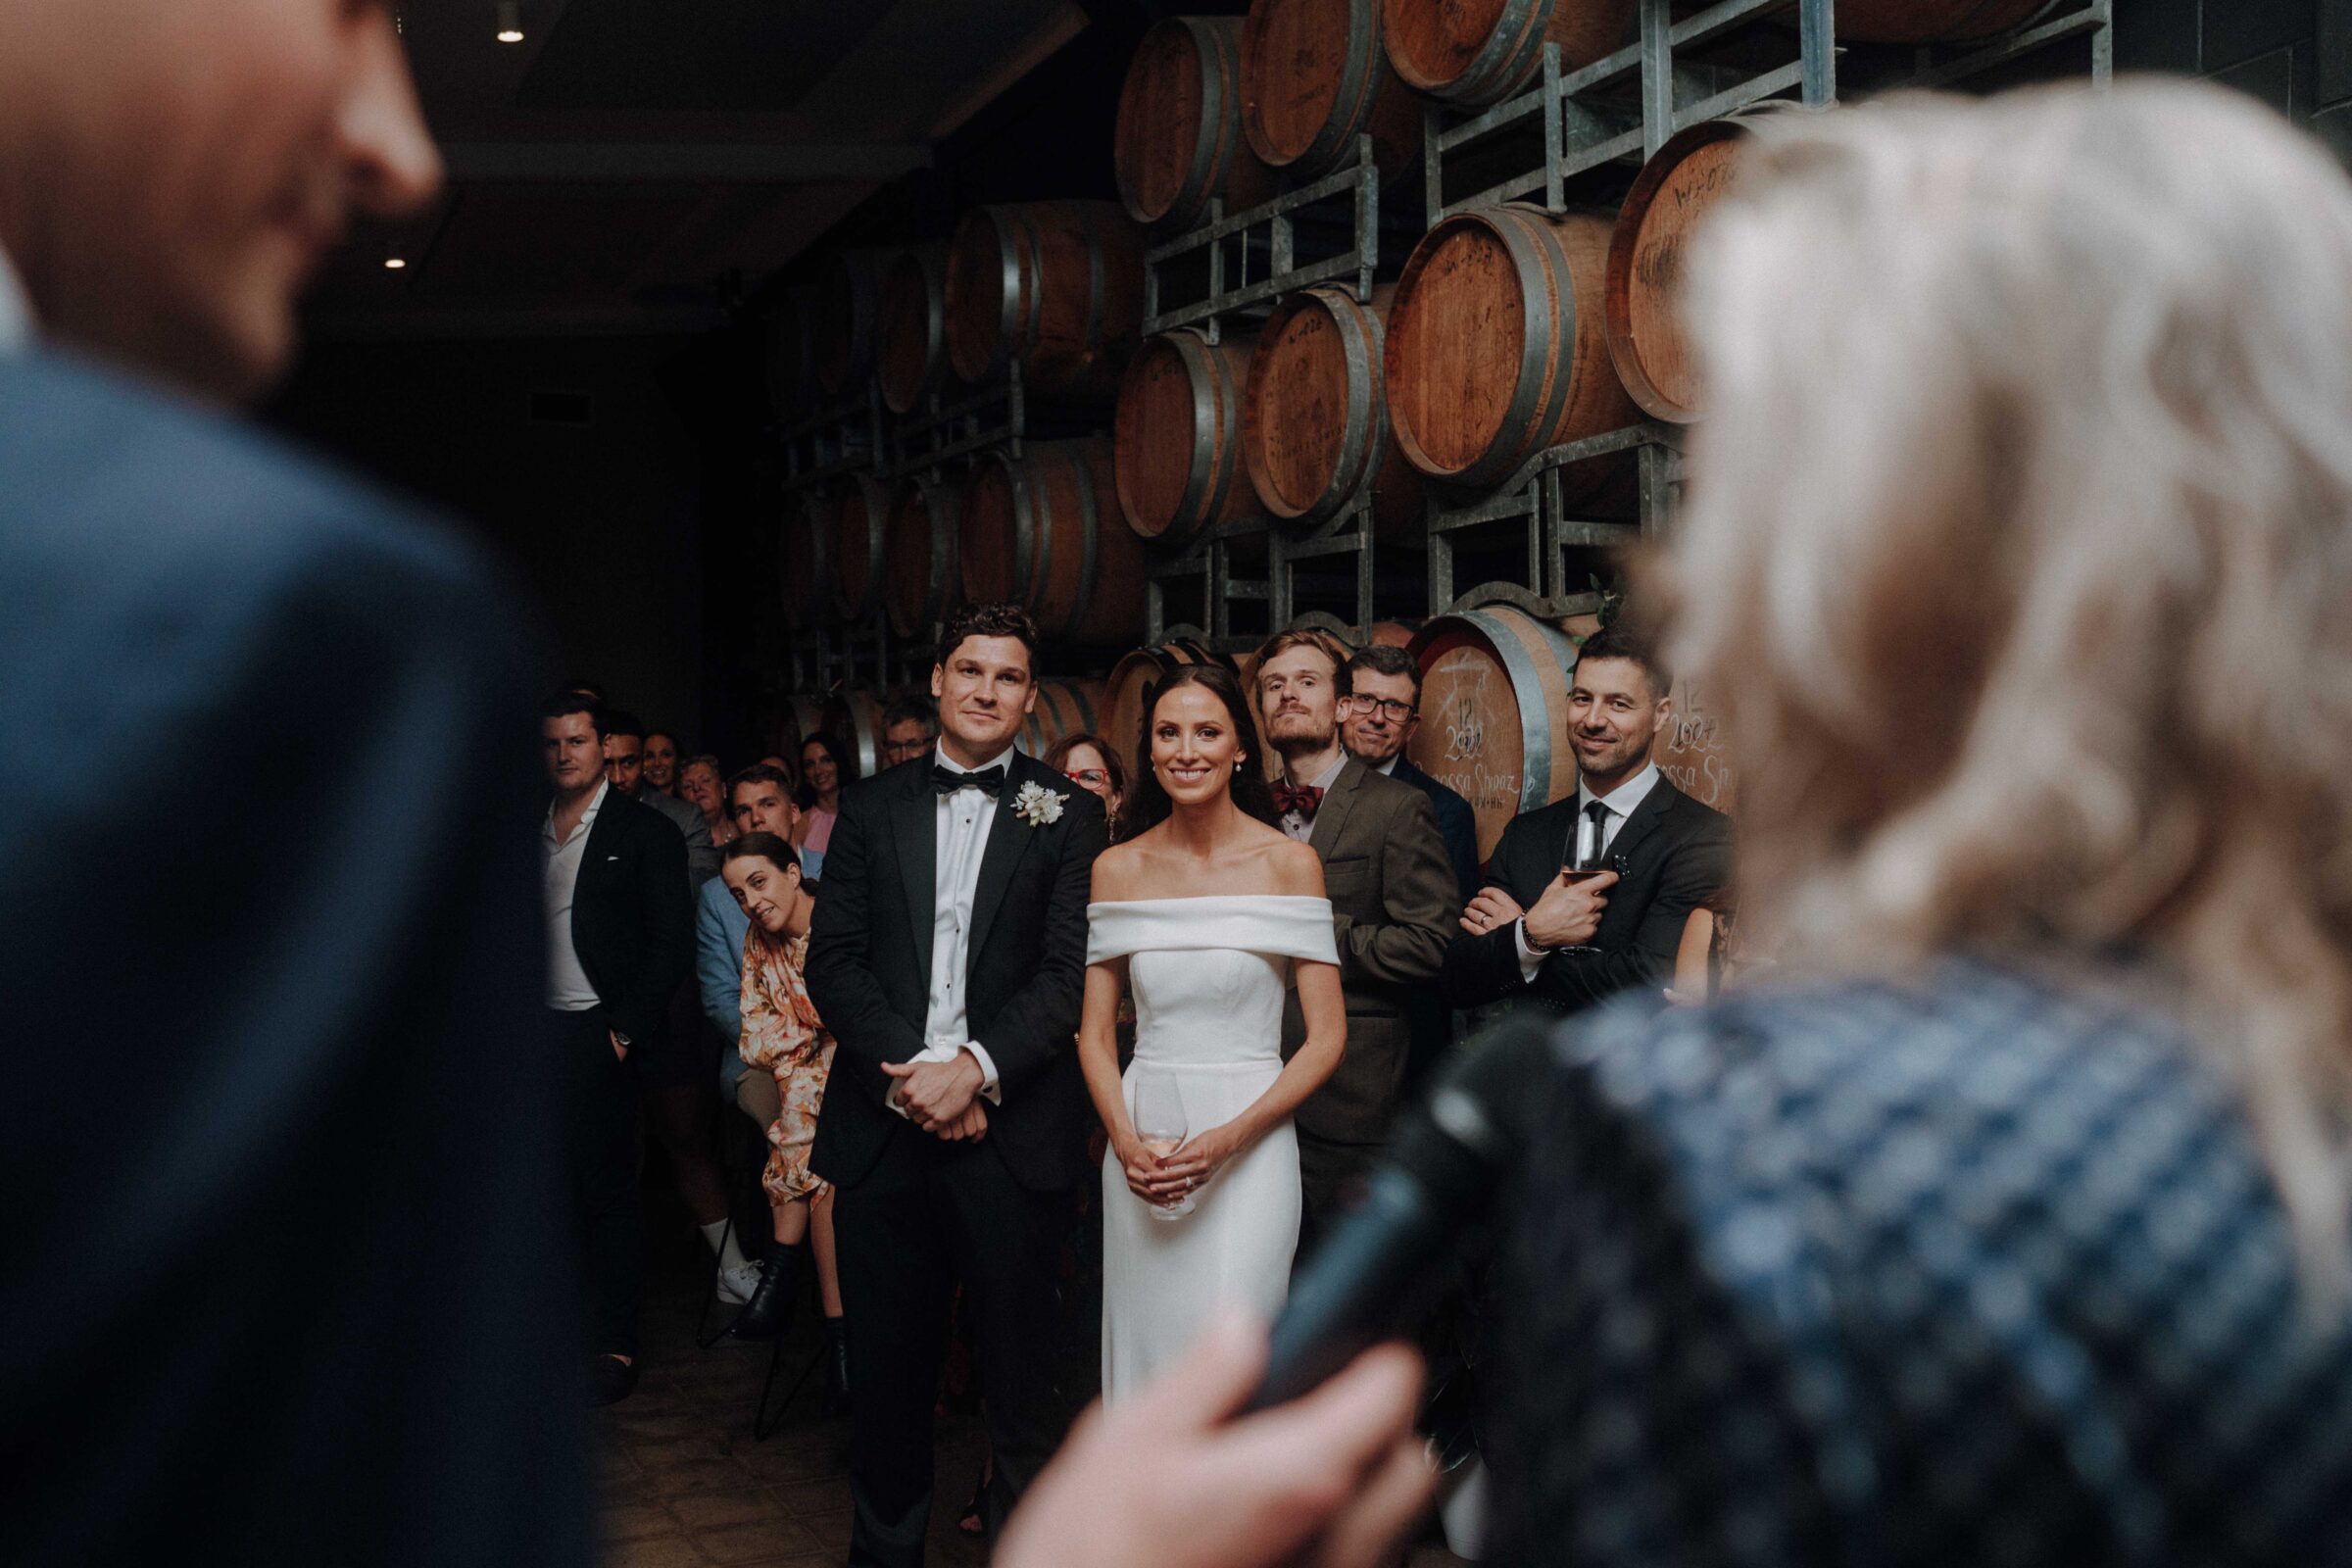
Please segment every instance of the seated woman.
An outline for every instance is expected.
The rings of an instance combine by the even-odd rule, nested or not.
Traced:
[[[761,1182],[771,1208],[771,1239],[763,1253],[760,1283],[729,1333],[739,1339],[771,1340],[786,1332],[795,1298],[802,1247],[812,1244],[825,1323],[829,1396],[837,1402],[846,1393],[846,1356],[833,1242],[831,1189],[811,1173],[808,1161],[835,1044],[815,1012],[802,976],[814,899],[803,884],[797,856],[786,839],[756,830],[739,837],[726,851],[720,874],[750,921],[743,956],[741,1056],[753,1070],[766,1069],[775,1082],[780,1108],[768,1131],[769,1154]]]

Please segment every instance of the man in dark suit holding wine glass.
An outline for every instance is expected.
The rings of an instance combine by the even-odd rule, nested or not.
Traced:
[[[1623,991],[1648,990],[1661,1002],[1688,915],[1729,880],[1732,839],[1729,818],[1677,790],[1649,760],[1656,735],[1672,720],[1671,674],[1645,646],[1612,626],[1587,640],[1572,675],[1567,726],[1581,771],[1576,795],[1514,819],[1494,848],[1484,887],[1465,911],[1445,962],[1442,982],[1451,1002],[1465,1007],[1507,1003],[1576,1013]]]

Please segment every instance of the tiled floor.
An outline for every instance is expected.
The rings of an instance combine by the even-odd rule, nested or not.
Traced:
[[[695,1348],[696,1316],[710,1278],[682,1245],[659,1262],[646,1290],[642,1378],[632,1397],[598,1414],[606,1568],[702,1568],[706,1565],[762,1565],[766,1568],[835,1568],[845,1561],[851,1519],[846,1464],[847,1422],[820,1415],[821,1375],[810,1375],[768,1440],[753,1441],[753,1417],[770,1356],[765,1348],[721,1344],[707,1350]],[[932,1523],[929,1562],[947,1568],[986,1563],[989,1545],[956,1533],[953,1517],[977,1479],[982,1445],[975,1412],[951,1411],[940,1427],[938,1502]],[[784,1346],[778,1396],[817,1353],[821,1335],[812,1300],[805,1298],[802,1316]],[[1414,1551],[1411,1568],[1458,1568],[1459,1560],[1433,1544]]]

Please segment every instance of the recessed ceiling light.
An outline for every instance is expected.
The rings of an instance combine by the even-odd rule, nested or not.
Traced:
[[[498,10],[498,30],[496,36],[499,42],[507,44],[518,43],[524,40],[518,0],[501,0]]]
[[[408,265],[405,259],[396,257],[386,259],[383,265],[387,270],[405,270]]]

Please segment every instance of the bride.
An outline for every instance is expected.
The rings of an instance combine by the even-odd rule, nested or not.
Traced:
[[[1122,1398],[1177,1358],[1216,1307],[1238,1302],[1270,1319],[1284,1303],[1300,1223],[1300,1176],[1292,1113],[1341,1063],[1346,1020],[1331,911],[1316,852],[1279,832],[1248,705],[1233,674],[1216,665],[1177,668],[1152,692],[1119,841],[1094,864],[1087,977],[1078,1050],[1089,1090],[1110,1140],[1103,1170],[1104,1252],[1103,1382],[1106,1398]],[[1170,1152],[1154,1153],[1138,1134],[1136,1084],[1154,1077],[1174,1094],[1189,1137]],[[1132,984],[1138,1016],[1134,1064],[1122,1081],[1115,1029],[1123,988]],[[1306,1039],[1286,1065],[1279,1047],[1285,989],[1296,980]]]

